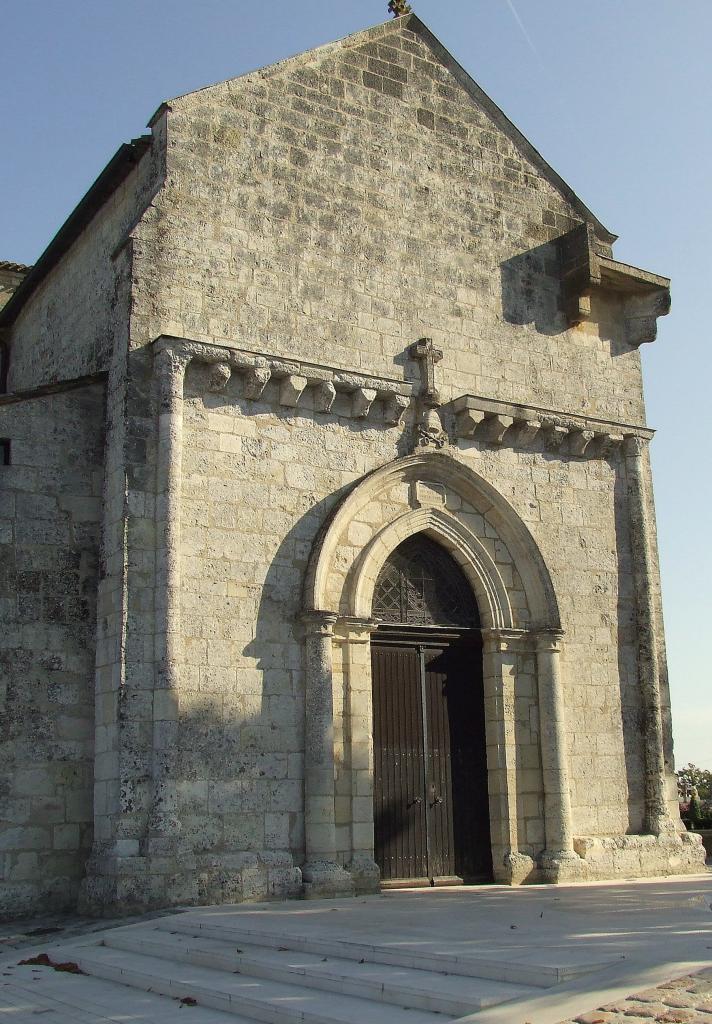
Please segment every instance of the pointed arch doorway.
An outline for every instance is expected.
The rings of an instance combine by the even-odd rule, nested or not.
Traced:
[[[375,857],[384,886],[413,885],[440,885],[492,880],[492,868],[486,752],[481,633],[478,608],[467,578],[450,554],[423,532],[403,541],[386,559],[375,584],[372,615],[381,623],[371,638],[373,697]]]

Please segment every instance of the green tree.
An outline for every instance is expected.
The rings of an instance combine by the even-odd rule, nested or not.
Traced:
[[[681,799],[689,800],[692,788],[696,786],[700,800],[704,801],[712,799],[712,771],[698,768],[694,764],[690,763],[676,773],[678,786],[678,792]]]

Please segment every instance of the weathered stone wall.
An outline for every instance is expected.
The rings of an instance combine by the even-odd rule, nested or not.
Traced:
[[[419,336],[432,336],[445,353],[437,377],[443,401],[467,393],[629,423],[644,422],[639,353],[624,342],[623,307],[619,300],[594,297],[593,323],[571,330],[561,308],[560,268],[555,240],[586,214],[474,89],[466,93],[461,73],[400,23],[271,69],[172,101],[166,113],[166,182],[134,232],[131,346],[134,350],[165,334],[388,376],[418,377],[406,347]],[[346,486],[406,450],[401,430],[385,427],[377,407],[364,423],[347,418],[339,395],[329,416],[281,409],[272,383],[259,403],[246,402],[236,378],[220,396],[209,394],[207,371],[191,368],[187,381],[181,550],[183,642],[178,721],[161,721],[161,735],[176,737],[182,836],[206,878],[221,855],[270,856],[275,872],[302,858],[303,643],[296,626],[303,575],[312,540]],[[461,441],[461,456],[508,499],[531,531],[552,574],[566,632],[565,683],[575,831],[600,836],[637,829],[642,819],[638,693],[625,484],[621,458],[581,460],[540,448],[526,453]],[[126,752],[113,761],[103,836],[125,837],[125,850],[139,851],[151,812],[152,740],[156,714],[146,692],[156,675],[152,554],[156,549],[156,395],[149,356],[134,352],[129,364],[126,464],[129,491],[123,527],[130,558],[122,592],[126,659],[102,670],[115,691],[117,670],[124,673]],[[522,836],[532,850],[541,845],[541,796],[530,776],[522,776]],[[137,861],[132,893],[146,887]],[[111,604],[118,622],[118,585]]]
[[[1,913],[11,915],[73,907],[91,844],[92,831],[94,643],[103,446],[103,386],[96,385],[17,403],[0,403],[0,436],[11,438],[11,465],[0,465],[0,778]]]
[[[356,480],[398,456],[404,430],[385,426],[376,406],[363,424],[349,418],[346,400],[328,415],[312,413],[308,391],[298,413],[279,406],[279,384],[269,384],[259,403],[246,400],[236,377],[220,396],[207,393],[207,369],[189,370],[183,442],[182,589],[184,656],[181,697],[181,791],[187,831],[200,850],[280,850],[302,858],[303,830],[301,784],[304,676],[299,620],[304,572],[313,541],[335,503]],[[621,834],[640,827],[642,819],[641,749],[635,732],[640,720],[626,514],[621,498],[621,458],[579,460],[542,451],[524,453],[461,442],[458,457],[505,495],[530,530],[552,575],[566,636],[564,677],[575,831],[587,835]],[[544,845],[535,661],[534,654],[520,654],[516,678],[520,849],[536,856]],[[344,744],[345,655],[335,649],[337,800],[341,858],[348,862],[354,793],[366,799],[365,780],[353,779]],[[452,498],[457,512],[495,557],[522,629],[530,624],[523,587],[512,559],[485,515]],[[373,533],[409,506],[406,492],[385,495],[350,525],[337,558],[341,581]],[[344,614],[337,577],[334,610]]]
[[[294,891],[304,854],[304,640],[298,622],[308,555],[330,511],[356,480],[408,451],[412,437],[385,417],[379,400],[363,418],[353,418],[350,397],[340,392],[329,412],[315,412],[311,387],[291,408],[280,402],[281,383],[272,380],[258,400],[249,400],[237,373],[221,393],[213,393],[215,367],[190,366],[182,402],[182,376],[163,392],[149,344],[163,334],[369,374],[418,381],[407,346],[426,334],[445,352],[436,374],[443,401],[467,394],[630,424],[644,422],[639,354],[625,342],[623,299],[595,294],[591,322],[572,330],[563,311],[557,237],[590,215],[427,34],[400,21],[291,62],[172,101],[154,123],[154,146],[28,303],[13,331],[11,388],[109,370],[102,558],[96,654],[95,840],[86,903],[128,908],[177,902],[241,899]],[[622,455],[578,458],[540,442],[527,449],[462,439],[451,452],[506,498],[530,531],[551,576],[565,634],[563,675],[575,833],[591,837],[639,830],[643,817],[641,722],[627,483]],[[528,651],[515,656],[516,816],[521,848],[535,856],[545,843],[535,656]],[[349,762],[347,708],[336,693],[337,856],[346,863],[369,795],[361,766]],[[496,561],[522,628],[530,622],[517,572],[484,508],[461,508]],[[178,567],[181,629],[175,637],[168,580]],[[368,536],[369,521],[354,523],[343,547],[357,552]],[[182,482],[176,495],[167,486],[182,451]],[[336,682],[349,674],[334,640]],[[168,521],[177,502],[179,524]]]
[[[403,350],[422,335],[432,336],[445,353],[441,374],[443,398],[469,393],[628,422],[643,421],[639,353],[621,342],[621,303],[597,304],[596,324],[570,330],[560,306],[560,267],[554,239],[584,218],[581,210],[506,132],[502,115],[496,124],[475,91],[468,93],[420,35],[394,25],[359,35],[357,39],[170,102],[167,177],[150,220],[137,228],[137,255],[142,303],[135,309],[133,342],[146,344],[162,333],[320,361],[392,376],[394,364],[414,376]]]
[[[23,390],[52,382],[82,377],[107,370],[114,344],[125,344],[131,301],[131,267],[129,234],[136,220],[145,210],[161,179],[164,152],[162,138],[156,132],[152,146],[106,201],[68,251],[35,290],[19,314],[9,333],[8,340],[11,347],[9,390]]]
[[[543,453],[514,456],[505,452],[491,452],[478,462],[477,469],[508,498],[531,531],[552,576],[564,629],[563,660],[572,804],[576,834],[593,835],[616,834],[641,828],[643,807],[639,701],[629,530],[624,492],[625,473],[622,458],[580,460]]]
[[[358,424],[337,414],[317,418],[307,410],[295,415],[278,406],[278,384],[270,385],[259,402],[244,401],[237,377],[220,396],[205,395],[206,373],[202,367],[188,373],[185,408],[182,529],[182,613],[185,661],[181,676],[180,786],[185,828],[200,853],[241,850],[266,856],[270,861],[300,864],[304,858],[303,774],[305,672],[301,624],[303,578],[314,539],[335,501],[365,472],[393,458],[398,435],[373,424]]]

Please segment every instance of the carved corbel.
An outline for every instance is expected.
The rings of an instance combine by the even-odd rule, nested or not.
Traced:
[[[626,304],[626,339],[629,345],[638,348],[641,344],[653,342],[657,336],[657,319],[668,314],[671,307],[671,298],[669,288],[647,294],[629,298]]]
[[[591,318],[591,294],[595,289],[625,297],[626,342],[634,347],[654,340],[657,333],[656,319],[669,313],[671,303],[668,279],[619,262],[602,252],[592,225],[585,222],[558,238],[563,308],[570,326],[575,326]]]
[[[307,378],[301,375],[294,374],[290,374],[282,379],[280,390],[280,404],[289,407],[296,407],[308,383]]]
[[[333,384],[329,381],[322,381],[314,388],[314,407],[315,411],[326,413],[330,412],[336,396],[336,390]]]
[[[352,393],[352,415],[357,418],[366,418],[370,411],[371,407],[377,396],[377,391],[374,389],[359,387]]]
[[[208,389],[212,392],[219,392],[225,389],[231,377],[232,371],[230,365],[226,362],[220,362],[210,366],[208,381]]]
[[[479,410],[469,408],[465,408],[458,412],[456,416],[456,432],[457,436],[466,438],[473,437],[476,431],[485,418],[485,413]]]
[[[516,444],[523,447],[531,445],[539,434],[542,428],[542,423],[538,420],[515,420],[516,440]]]
[[[399,426],[405,411],[409,408],[410,400],[407,396],[396,394],[389,395],[384,405],[384,418],[386,423],[393,426]]]
[[[249,370],[245,376],[244,389],[244,394],[246,398],[253,400],[258,400],[262,395],[266,386],[271,378],[271,370],[266,367],[256,367]]]
[[[480,431],[482,437],[488,444],[498,445],[502,444],[506,431],[513,425],[514,421],[513,417],[499,414],[487,414]]]
[[[561,425],[554,422],[545,422],[542,427],[545,449],[552,451],[559,451],[569,432],[567,427]]]
[[[578,457],[582,457],[586,454],[589,447],[595,436],[594,431],[582,429],[584,430],[575,430],[569,434],[569,450],[571,454]]]

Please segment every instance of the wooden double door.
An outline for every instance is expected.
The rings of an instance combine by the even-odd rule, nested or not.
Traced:
[[[373,713],[374,717],[374,801],[375,855],[384,884],[456,884],[460,881],[491,881],[492,871],[480,633],[475,631],[451,632],[440,630],[393,631],[380,629],[372,636]]]

